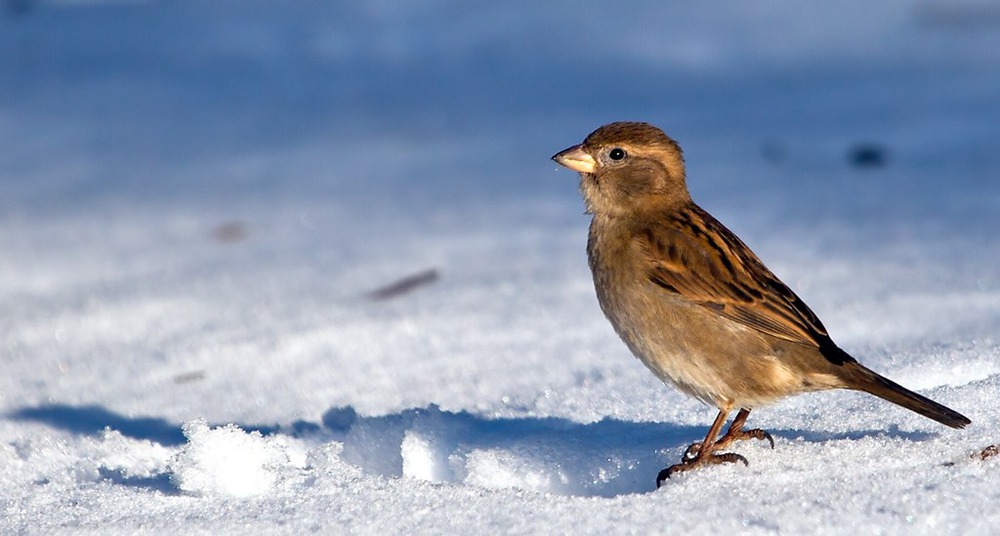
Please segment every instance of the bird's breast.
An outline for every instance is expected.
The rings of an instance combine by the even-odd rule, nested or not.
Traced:
[[[612,226],[604,228],[595,217],[588,242],[588,257],[600,306],[616,332],[634,355],[662,380],[674,385],[687,394],[714,406],[741,405],[749,407],[772,401],[798,389],[798,376],[788,370],[776,355],[770,341],[750,328],[725,318],[709,309],[659,287],[649,279],[644,255],[626,233]]]

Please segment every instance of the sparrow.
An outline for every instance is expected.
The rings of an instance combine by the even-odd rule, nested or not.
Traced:
[[[592,215],[586,249],[600,308],[625,344],[658,378],[719,411],[704,440],[688,447],[678,462],[657,474],[657,488],[671,475],[705,465],[740,462],[748,466],[745,456],[720,451],[735,441],[753,439],[775,442],[764,429],[743,429],[751,410],[794,394],[831,389],[849,389],[872,394],[950,427],[961,428],[972,422],[961,414],[873,372],[836,345],[815,313],[752,252],[734,233],[692,201],[686,185],[685,164],[680,146],[658,128],[643,122],[616,122],[600,127],[579,144],[553,155],[552,160],[580,174],[580,189],[588,214]],[[718,436],[733,410],[737,413],[725,434]]]

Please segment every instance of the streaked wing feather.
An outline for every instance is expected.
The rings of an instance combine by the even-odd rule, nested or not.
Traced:
[[[772,336],[790,341],[820,347],[830,340],[825,328],[813,312],[783,283],[730,231],[700,207],[694,206],[691,210],[683,211],[640,236],[640,245],[649,256],[649,278],[657,285],[732,320]]]

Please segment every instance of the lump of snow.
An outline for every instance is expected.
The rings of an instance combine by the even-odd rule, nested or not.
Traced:
[[[171,462],[171,480],[181,491],[196,495],[212,495],[219,494],[244,497],[265,493],[273,488],[278,478],[280,469],[291,464],[286,447],[272,438],[266,438],[256,431],[248,433],[232,424],[211,429],[204,419],[184,423],[183,430],[188,442]]]
[[[504,449],[484,449],[473,450],[464,459],[465,482],[487,488],[508,488],[523,489],[548,493],[568,493],[571,482],[568,476],[552,461],[536,454]],[[460,459],[455,458],[457,464]]]

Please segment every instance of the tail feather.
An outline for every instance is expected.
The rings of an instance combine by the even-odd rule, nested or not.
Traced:
[[[866,368],[856,362],[845,363],[844,368],[845,375],[844,379],[847,383],[849,388],[866,392],[903,407],[952,428],[963,428],[971,422],[967,417],[945,406],[907,389],[896,383]]]

